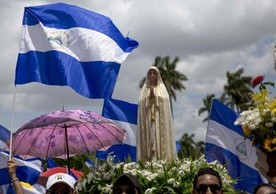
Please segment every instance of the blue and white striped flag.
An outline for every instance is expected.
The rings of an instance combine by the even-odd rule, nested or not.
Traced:
[[[47,169],[48,170],[52,168],[58,167],[58,164],[52,159],[48,159],[50,158],[46,159],[46,163]]]
[[[126,161],[130,157],[131,161],[136,161],[136,144],[137,122],[137,117],[138,105],[119,100],[111,99],[105,99],[103,109],[102,115],[107,118],[112,119],[115,123],[126,131],[126,136],[122,144],[113,145],[105,151],[98,151],[96,155],[98,159],[107,159],[108,154],[115,155],[114,162],[121,162]]]
[[[237,184],[234,186],[238,189],[252,193],[255,186],[259,184],[267,181],[259,172],[255,165],[257,160],[256,149],[251,143],[248,139],[244,139],[242,127],[234,125],[235,120],[239,115],[233,110],[221,103],[217,100],[213,99],[212,104],[208,125],[207,133],[206,137],[205,156],[207,161],[211,162],[215,160],[219,161],[223,165],[225,165],[231,177],[238,179]]]
[[[42,194],[46,193],[46,191],[45,187],[42,186],[38,184],[31,185],[28,183],[24,182],[20,182],[21,186],[23,190],[24,194]]]
[[[94,168],[95,166],[94,162],[89,158],[88,157],[85,161],[85,165],[89,168]]]
[[[7,143],[10,138],[10,131],[1,125],[0,126],[0,150],[8,150],[8,148]]]
[[[33,82],[37,82],[49,85],[69,86],[78,93],[89,98],[110,98],[112,95],[121,63],[125,60],[132,50],[138,47],[138,42],[129,38],[125,38],[109,18],[103,15],[72,5],[61,3],[45,5],[40,6],[26,7],[24,13],[21,39],[16,69],[15,85]]]
[[[18,176],[19,181],[27,183],[30,185],[34,185],[36,182],[41,172],[42,172],[41,168],[42,162],[41,164],[41,159],[37,158],[33,158],[26,160],[24,160],[19,157],[15,156],[14,158],[18,166],[16,172],[17,178]],[[7,162],[9,158],[9,154],[5,152],[0,152],[0,193],[3,194],[9,193],[12,189],[12,185],[10,177],[8,173],[7,164]],[[23,189],[26,193],[30,193],[31,191],[30,186],[29,188],[29,192],[25,191],[24,185],[23,184]],[[31,190],[35,191],[35,188]]]

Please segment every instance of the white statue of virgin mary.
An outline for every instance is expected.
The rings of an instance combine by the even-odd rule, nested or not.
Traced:
[[[138,104],[138,119],[137,146],[137,161],[154,161],[158,160],[171,159],[177,157],[176,150],[176,145],[174,137],[173,121],[172,116],[169,95],[165,86],[163,82],[158,67],[152,66],[148,71],[144,85],[143,85]]]

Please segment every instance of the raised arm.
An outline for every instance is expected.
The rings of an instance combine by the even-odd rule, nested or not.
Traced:
[[[16,163],[14,159],[10,159],[12,160],[8,160],[7,165],[8,170],[11,180],[12,183],[15,189],[16,194],[24,194],[23,190],[20,184],[19,180],[16,175],[17,164]]]

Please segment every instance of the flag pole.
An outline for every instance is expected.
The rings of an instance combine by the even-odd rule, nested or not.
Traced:
[[[13,133],[12,133],[14,125],[14,118],[15,106],[16,90],[16,84],[13,88],[13,94],[12,107],[11,118],[10,133],[10,139],[9,154],[9,158],[11,161],[12,157],[12,141]]]
[[[276,72],[276,41],[274,44],[274,53],[273,51],[274,55],[274,68]]]

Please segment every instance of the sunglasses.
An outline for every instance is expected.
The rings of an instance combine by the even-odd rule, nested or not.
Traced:
[[[200,184],[196,189],[196,191],[200,194],[205,194],[207,191],[209,187],[211,191],[213,194],[216,194],[220,189],[221,191],[221,187],[219,185],[215,184],[210,184],[208,185],[204,184]]]
[[[70,193],[70,189],[69,189],[63,188],[65,189],[59,189],[51,190],[50,189],[48,193],[51,194],[69,194]]]
[[[113,194],[122,194],[124,192],[127,194],[135,194],[136,192],[135,188],[124,188],[126,189],[119,187],[115,187],[113,190]]]

